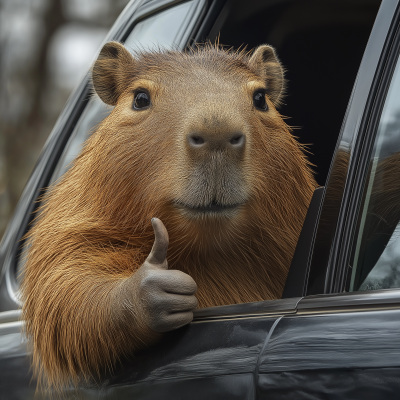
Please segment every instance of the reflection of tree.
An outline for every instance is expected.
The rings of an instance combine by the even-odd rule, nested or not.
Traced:
[[[382,129],[384,136],[382,145],[381,150],[379,155],[380,159],[382,159],[400,151],[400,109],[392,113],[390,122],[386,123]]]
[[[320,291],[323,287],[325,280],[325,268],[328,263],[329,251],[335,232],[336,224],[339,212],[346,180],[348,169],[350,154],[350,150],[348,145],[342,142],[339,147],[335,156],[331,174],[328,183],[317,233],[313,256],[312,265],[317,265],[317,268],[311,268],[309,279],[309,287],[311,292]]]
[[[398,263],[394,258],[386,260],[384,256],[389,254],[387,250],[387,244],[393,240],[395,230],[400,220],[400,109],[391,115],[392,119],[379,130],[380,137],[382,144],[378,155],[379,159],[373,179],[373,184],[369,201],[365,224],[362,234],[362,241],[356,274],[355,288],[362,283],[361,288],[376,287],[378,280],[372,277],[380,272],[386,271],[379,284],[384,288],[390,286],[382,286],[384,280],[386,285],[393,284],[398,279],[397,267]],[[395,242],[391,245],[397,247],[400,243]],[[394,267],[388,269],[390,265]]]
[[[0,139],[0,238],[19,198],[22,190],[45,141],[52,128],[61,109],[73,88],[63,89],[55,84],[49,74],[49,51],[52,41],[58,32],[64,27],[79,23],[87,29],[109,28],[128,0],[46,0],[36,1],[32,0],[18,1],[0,0]],[[85,11],[84,15],[77,12],[84,5]],[[84,71],[76,71],[79,76]]]
[[[390,264],[384,265],[376,272],[374,268],[362,284],[358,290],[376,290],[394,288],[400,288],[400,259],[394,259]]]

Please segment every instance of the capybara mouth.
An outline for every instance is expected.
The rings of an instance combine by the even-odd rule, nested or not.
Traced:
[[[220,204],[216,202],[212,202],[208,205],[204,206],[195,206],[180,202],[175,202],[175,204],[179,209],[190,212],[196,214],[221,214],[238,209],[242,204],[239,203],[235,204],[227,204],[229,205]]]

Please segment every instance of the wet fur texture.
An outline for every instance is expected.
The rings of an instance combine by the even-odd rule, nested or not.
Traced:
[[[161,219],[169,232],[170,242],[168,256],[169,269],[178,269],[189,274],[197,283],[199,308],[280,298],[290,263],[315,183],[303,150],[275,108],[279,103],[284,84],[281,66],[272,60],[268,49],[256,59],[245,52],[239,53],[212,46],[207,46],[186,52],[165,51],[137,54],[133,58],[116,45],[110,47],[106,45],[93,69],[94,87],[103,100],[116,106],[87,142],[71,168],[58,183],[48,190],[29,236],[29,250],[21,289],[26,332],[32,346],[34,372],[49,385],[56,387],[98,377],[112,369],[120,359],[159,340],[161,336],[142,324],[136,309],[126,311],[120,301],[121,284],[139,268],[151,250],[154,238],[150,220],[155,216]],[[231,154],[228,150],[215,148],[212,154],[191,153],[185,143],[185,133],[195,131],[221,135],[228,130],[245,132],[246,148],[240,153]],[[188,204],[195,208],[205,206],[211,202],[225,205],[241,204],[236,210],[212,216],[191,213],[179,208]],[[145,111],[133,111],[132,106],[135,90],[145,87],[151,93],[152,107]],[[257,85],[266,88],[269,110],[265,112],[254,110],[252,94]]]

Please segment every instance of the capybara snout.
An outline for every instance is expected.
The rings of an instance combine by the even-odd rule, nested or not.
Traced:
[[[237,206],[244,204],[249,197],[249,180],[246,173],[246,167],[250,163],[245,159],[250,157],[249,139],[245,137],[251,134],[250,130],[243,117],[236,114],[236,118],[232,118],[224,112],[223,105],[213,106],[209,103],[200,104],[188,113],[190,122],[183,129],[189,133],[183,136],[186,143],[178,159],[183,173],[177,189],[180,193],[176,201],[185,205],[187,209],[185,215],[198,216],[199,213],[204,216],[207,209],[211,204],[220,205],[220,210],[217,206],[208,215],[212,218],[224,216],[234,217],[233,209]],[[203,117],[209,115],[208,119]],[[217,213],[218,209],[222,213]]]

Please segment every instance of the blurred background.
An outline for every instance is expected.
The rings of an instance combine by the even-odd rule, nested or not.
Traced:
[[[129,0],[0,0],[0,239],[3,233],[44,144],[69,95],[87,72],[100,45],[111,26]]]

